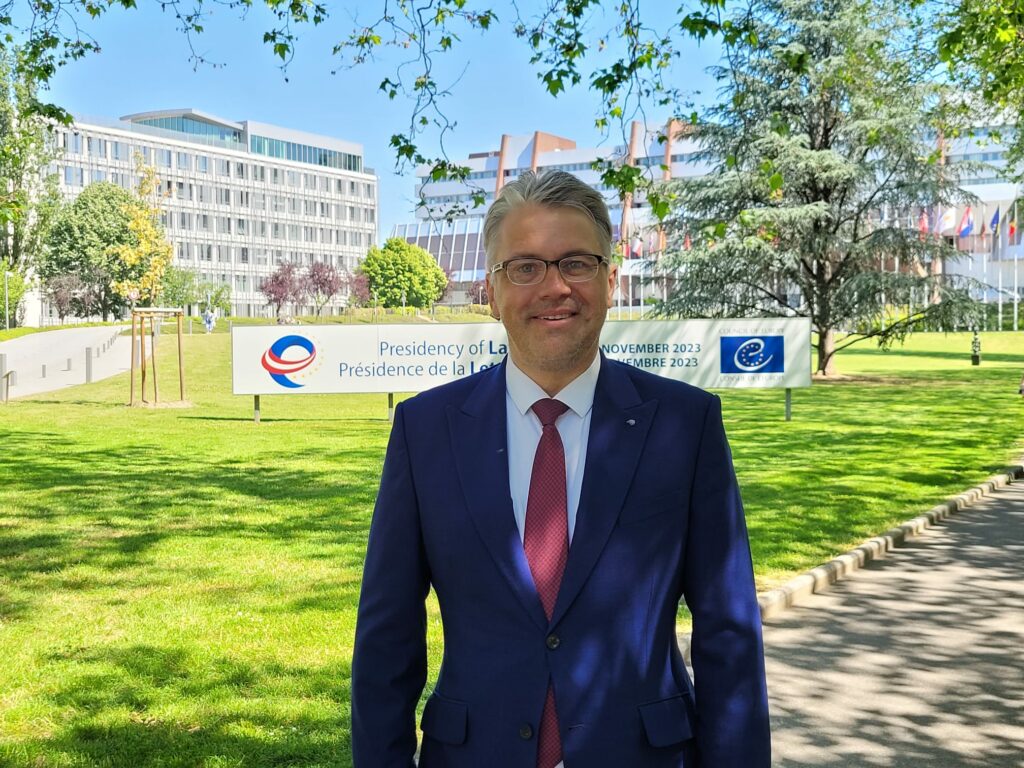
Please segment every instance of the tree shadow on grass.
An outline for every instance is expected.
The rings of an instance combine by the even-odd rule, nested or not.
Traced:
[[[325,463],[341,468],[331,473],[307,469],[295,461],[274,465],[221,461],[168,463],[167,452],[151,446],[93,449],[54,450],[66,437],[46,432],[0,432],[0,440],[17,471],[9,474],[0,495],[8,494],[17,504],[4,511],[9,524],[0,528],[0,563],[8,589],[0,591],[0,618],[13,619],[28,611],[27,594],[49,588],[85,590],[122,583],[133,588],[166,584],[170,576],[157,566],[166,555],[165,544],[209,539],[211,548],[219,541],[251,544],[255,556],[272,560],[276,551],[289,558],[325,562],[338,574],[359,573],[382,459],[380,448],[346,449]]]
[[[267,766],[351,766],[349,739],[349,663],[290,666],[278,663],[252,664],[229,657],[189,654],[177,648],[146,645],[133,646],[74,649],[51,655],[46,661],[62,672],[48,683],[47,701],[58,715],[50,736],[19,742],[20,758],[12,754],[2,764],[16,768],[50,764],[57,756],[74,764],[131,768],[150,765],[171,766],[224,765]]]

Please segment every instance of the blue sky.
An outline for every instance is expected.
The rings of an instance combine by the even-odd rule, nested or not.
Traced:
[[[216,65],[190,63],[188,41],[175,27],[174,17],[151,2],[134,11],[113,10],[86,27],[103,51],[64,67],[53,79],[49,98],[75,114],[112,118],[140,111],[190,107],[230,119],[249,119],[341,138],[363,144],[365,161],[380,177],[380,236],[386,239],[393,225],[412,220],[414,179],[411,169],[398,176],[389,137],[408,128],[411,106],[400,97],[390,102],[376,87],[402,59],[395,50],[385,51],[378,61],[352,69],[340,69],[330,50],[357,23],[369,20],[366,10],[378,4],[364,1],[361,19],[344,7],[332,8],[332,18],[320,27],[302,29],[294,59],[284,73],[261,35],[271,25],[266,11],[254,7],[244,19],[230,9],[215,7],[203,33],[193,39],[197,50]],[[529,61],[528,47],[510,33],[508,23],[500,23],[486,33],[469,31],[440,65],[437,80],[454,84],[444,107],[458,127],[444,142],[449,157],[458,161],[471,152],[497,149],[503,132],[515,135],[541,130],[574,139],[581,146],[622,142],[619,134],[606,139],[593,126],[598,104],[596,96],[580,86],[553,99],[544,89]],[[677,67],[676,80],[689,88],[704,88],[706,98],[713,85],[702,72],[717,57],[715,46],[690,44]],[[437,142],[428,138],[421,147],[427,155],[439,153]],[[651,109],[647,117],[657,125],[667,116]],[[594,29],[608,28],[609,20],[594,19]]]

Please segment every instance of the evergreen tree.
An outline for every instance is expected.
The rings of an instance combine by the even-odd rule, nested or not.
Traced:
[[[966,165],[944,165],[940,145],[947,117],[940,90],[930,79],[935,58],[912,48],[913,31],[904,8],[892,0],[752,0],[743,17],[755,33],[736,42],[717,71],[723,95],[694,127],[713,169],[708,175],[674,182],[675,212],[668,227],[680,249],[667,263],[679,274],[678,287],[661,310],[684,317],[808,316],[817,335],[817,373],[832,373],[835,351],[868,337],[887,344],[924,325],[950,328],[975,323],[977,310],[962,279],[942,273],[942,262],[957,255],[951,244],[932,233],[941,210],[965,198],[957,183]],[[923,213],[929,222],[927,235],[918,227]]]

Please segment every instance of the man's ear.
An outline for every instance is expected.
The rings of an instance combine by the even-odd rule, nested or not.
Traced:
[[[611,308],[613,305],[613,297],[617,285],[618,275],[618,265],[612,262],[608,267],[608,283],[607,304],[607,308]]]
[[[492,281],[492,277],[489,272],[485,277],[485,286],[489,304],[491,309],[491,314],[494,319],[500,320],[500,313],[497,306],[495,295],[495,286]]]

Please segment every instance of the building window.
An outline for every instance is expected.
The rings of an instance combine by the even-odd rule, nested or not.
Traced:
[[[87,147],[87,154],[92,157],[106,159],[106,140],[98,138],[88,137],[86,141]]]
[[[198,155],[196,158],[196,168],[197,172],[202,173],[209,173],[209,156]]]
[[[176,159],[176,166],[178,170],[187,171],[191,171],[191,157],[188,153],[178,152]]]

